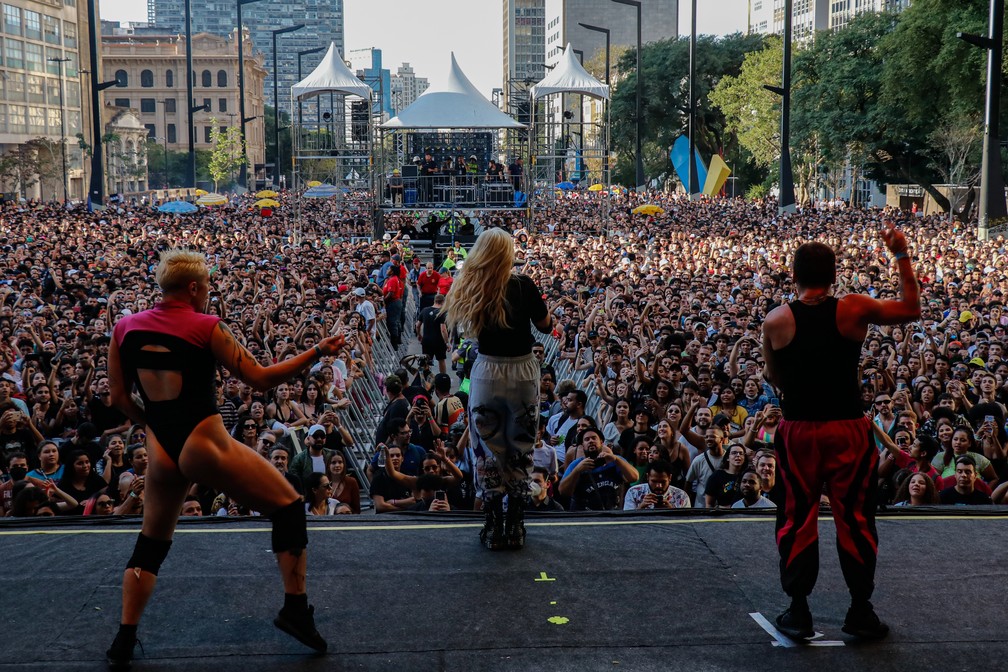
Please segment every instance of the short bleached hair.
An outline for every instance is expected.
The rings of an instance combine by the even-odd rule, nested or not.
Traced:
[[[155,274],[156,280],[163,292],[169,292],[181,289],[191,282],[204,280],[208,275],[208,269],[206,257],[203,253],[181,248],[174,248],[161,253],[158,267]]]

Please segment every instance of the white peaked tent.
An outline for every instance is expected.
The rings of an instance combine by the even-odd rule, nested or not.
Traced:
[[[323,93],[340,93],[357,96],[370,101],[374,90],[350,72],[336,48],[335,42],[332,42],[327,52],[317,67],[307,76],[291,88],[292,98],[296,100],[304,100]]]
[[[572,48],[568,44],[558,65],[547,74],[545,78],[531,88],[531,98],[535,100],[551,94],[564,93],[581,94],[605,100],[609,100],[609,86],[600,82],[585,70],[574,55]]]
[[[381,126],[386,129],[484,129],[519,128],[526,127],[500,110],[484,97],[463,73],[452,52],[448,82],[444,88],[436,90],[428,89],[409,106],[401,111],[398,115]]]

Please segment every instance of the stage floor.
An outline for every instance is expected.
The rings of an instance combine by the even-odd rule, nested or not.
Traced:
[[[1005,612],[1008,584],[1006,511],[991,514],[879,517],[880,553],[875,606],[893,630],[887,641],[856,643],[839,631],[848,601],[835,553],[832,521],[821,519],[821,574],[811,604],[821,636],[815,645],[795,646],[759,625],[759,614],[771,622],[786,603],[778,583],[772,519],[764,516],[652,516],[552,517],[531,519],[525,551],[492,553],[478,546],[478,519],[464,516],[401,515],[324,520],[310,525],[309,597],[316,606],[316,623],[330,644],[330,653],[319,658],[271,625],[282,598],[267,521],[203,521],[181,525],[139,634],[146,654],[139,653],[134,670],[200,670],[254,672],[262,670],[366,670],[403,672],[505,670],[652,670],[725,671],[872,670],[993,669],[1008,653]],[[119,580],[138,530],[135,521],[102,526],[31,527],[7,520],[0,527],[3,654],[0,669],[100,670],[119,619]]]

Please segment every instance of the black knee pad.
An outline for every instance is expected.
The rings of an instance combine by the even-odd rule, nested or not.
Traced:
[[[139,533],[133,553],[127,565],[127,569],[140,569],[157,576],[160,568],[169,551],[172,544],[172,540],[162,540],[154,539]]]
[[[295,555],[300,555],[301,551],[306,548],[308,541],[307,536],[305,503],[299,499],[275,511],[269,516],[273,524],[272,533],[272,549],[274,553],[285,552],[290,552]]]

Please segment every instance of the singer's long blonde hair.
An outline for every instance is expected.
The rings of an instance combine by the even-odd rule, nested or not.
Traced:
[[[459,326],[464,336],[476,337],[487,326],[509,328],[505,295],[514,264],[514,243],[512,237],[504,229],[492,228],[481,233],[471,251],[464,261],[463,268],[453,283],[447,296],[443,310],[449,331]]]

